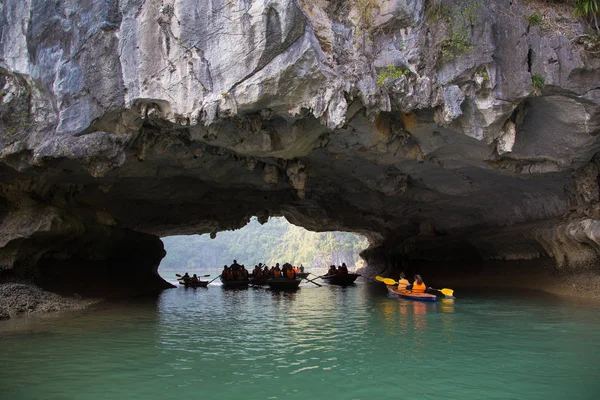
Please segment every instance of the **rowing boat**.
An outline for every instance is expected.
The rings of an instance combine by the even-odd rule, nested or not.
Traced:
[[[393,296],[411,300],[429,302],[435,302],[438,298],[433,294],[413,292],[405,289],[397,289],[397,286],[387,285],[388,292],[393,295]]]
[[[291,279],[277,278],[275,279],[267,279],[267,283],[272,290],[294,290],[298,288],[301,281],[301,279]]]
[[[249,279],[237,280],[225,280],[221,275],[221,280],[223,287],[230,288],[247,288],[250,282],[250,280]]]
[[[338,275],[327,275],[320,277],[329,284],[334,285],[345,286],[353,284],[356,279],[361,275],[359,274],[348,273],[350,274]]]
[[[190,287],[190,288],[203,287],[207,287],[209,282],[208,281],[188,282],[179,281],[179,284],[182,285],[187,288]]]

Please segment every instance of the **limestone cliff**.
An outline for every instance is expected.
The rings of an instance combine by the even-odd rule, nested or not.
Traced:
[[[3,0],[1,5],[0,116],[0,216],[0,279],[27,277],[43,282],[62,281],[72,274],[109,276],[117,270],[140,279],[155,270],[164,252],[155,235],[215,232],[242,226],[253,216],[284,215],[292,222],[314,230],[350,230],[368,235],[373,247],[364,254],[375,272],[415,261],[552,260],[556,268],[594,268],[600,248],[598,161],[600,122],[600,61],[581,40],[584,28],[566,5],[545,6],[534,1],[372,0],[241,0],[237,1],[143,0],[25,0]],[[541,25],[533,26],[527,17],[537,12],[544,16]]]

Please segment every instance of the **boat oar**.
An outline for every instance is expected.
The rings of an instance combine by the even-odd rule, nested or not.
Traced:
[[[322,277],[318,276],[317,277],[311,280],[312,279],[304,278],[304,279],[309,282],[314,284],[320,287],[322,287],[322,285],[315,282],[313,281]],[[309,274],[310,276],[310,273]]]
[[[454,297],[453,294],[453,290],[448,288],[438,289],[430,288],[431,290],[438,291],[444,294],[445,296],[450,297]]]
[[[387,285],[396,285],[399,283],[394,280],[390,278],[384,278],[380,276],[376,276],[376,280],[384,283]]]
[[[207,285],[211,283],[217,279],[221,277],[221,275],[218,275],[217,277],[210,281],[209,281]]]

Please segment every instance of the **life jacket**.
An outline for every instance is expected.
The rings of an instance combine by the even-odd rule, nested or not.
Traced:
[[[294,271],[292,268],[288,268],[287,271],[287,278],[290,279],[294,279],[295,272]]]
[[[400,279],[398,282],[398,289],[405,289],[409,282],[407,279]]]
[[[281,272],[278,270],[274,270],[273,272],[273,276],[276,278],[279,278]]]
[[[412,291],[416,293],[424,293],[426,290],[426,286],[424,283],[420,284],[419,284],[415,281],[413,284]]]
[[[293,267],[293,270],[296,274],[300,272],[298,267]]]

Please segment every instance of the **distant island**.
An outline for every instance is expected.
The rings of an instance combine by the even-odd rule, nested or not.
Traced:
[[[258,263],[274,264],[288,262],[294,265],[302,265],[314,271],[321,270],[332,264],[340,265],[344,261],[350,269],[362,267],[363,261],[358,254],[369,246],[368,240],[363,236],[347,232],[313,232],[291,224],[283,217],[272,217],[263,226],[254,218],[241,230],[219,232],[216,239],[210,239],[210,234],[185,236],[174,236],[162,238],[167,254],[161,263],[159,271],[163,276],[184,271],[216,274],[225,264],[230,265],[234,258],[251,270]]]

